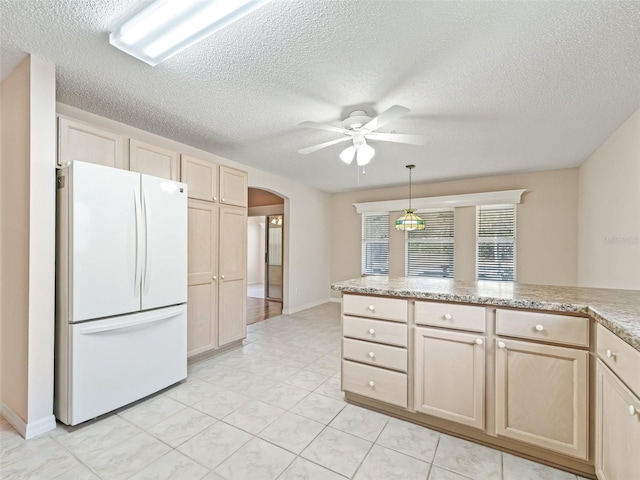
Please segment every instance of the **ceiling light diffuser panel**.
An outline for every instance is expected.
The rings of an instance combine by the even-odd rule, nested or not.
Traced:
[[[150,65],[154,66],[169,58],[175,54],[245,16],[260,7],[272,1],[270,0],[156,0],[149,5],[110,34],[109,39],[111,44],[128,54]]]

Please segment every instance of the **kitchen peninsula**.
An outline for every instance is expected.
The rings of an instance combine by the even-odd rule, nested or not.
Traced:
[[[640,459],[631,451],[640,441],[640,291],[533,285],[504,282],[466,282],[435,278],[365,277],[332,284],[332,288],[342,292],[343,349],[342,386],[347,400],[447,432],[545,462],[590,477],[596,474],[600,480],[634,478],[640,471]]]

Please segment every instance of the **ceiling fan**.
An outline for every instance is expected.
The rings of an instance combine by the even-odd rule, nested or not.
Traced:
[[[300,126],[331,131],[343,134],[341,138],[298,150],[302,154],[308,154],[341,142],[352,141],[352,145],[346,148],[340,155],[341,160],[349,165],[356,157],[358,166],[363,166],[369,163],[375,154],[375,150],[368,144],[366,140],[374,140],[417,145],[425,145],[427,138],[422,135],[418,135],[391,133],[379,133],[375,131],[381,127],[409,113],[410,109],[395,104],[374,118],[369,117],[365,111],[359,110],[351,112],[349,116],[342,121],[342,128],[310,121],[300,122]]]

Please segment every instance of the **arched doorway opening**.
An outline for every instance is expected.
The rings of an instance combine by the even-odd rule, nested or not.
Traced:
[[[285,230],[287,226],[285,212],[285,198],[273,192],[263,189],[250,187],[248,194],[247,265],[247,325],[282,314],[284,301],[285,283]]]

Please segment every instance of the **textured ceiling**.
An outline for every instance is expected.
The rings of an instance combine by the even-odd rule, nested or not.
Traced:
[[[61,102],[153,132],[323,190],[334,192],[407,183],[406,163],[415,163],[414,180],[419,182],[579,166],[640,104],[640,1],[460,1],[277,0],[153,68],[108,45],[108,34],[124,19],[141,8],[144,2],[125,0],[0,0],[1,76],[7,75],[28,52],[57,64],[57,98]],[[413,112],[379,130],[428,135],[429,141],[422,147],[371,141],[377,153],[364,175],[354,165],[346,166],[337,158],[345,143],[304,156],[296,152],[302,148],[336,138],[338,134],[296,126],[303,120],[336,124],[352,110],[363,108],[372,116],[395,104],[409,107]]]

